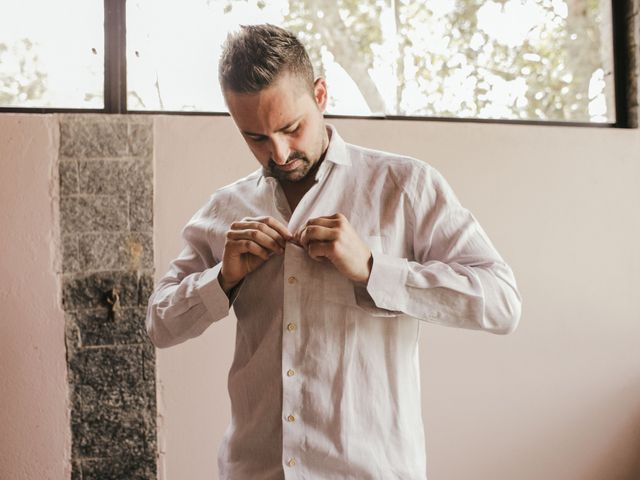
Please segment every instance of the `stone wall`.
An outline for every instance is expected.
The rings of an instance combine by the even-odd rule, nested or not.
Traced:
[[[59,177],[60,181],[60,226],[62,246],[62,302],[66,317],[66,340],[70,391],[72,446],[72,480],[156,479],[156,418],[155,351],[147,336],[144,324],[147,300],[153,288],[152,210],[153,194],[153,134],[151,116],[80,115],[60,115]]]

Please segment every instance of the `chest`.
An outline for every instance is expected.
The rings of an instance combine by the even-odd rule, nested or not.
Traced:
[[[292,234],[309,220],[338,213],[343,214],[360,237],[372,249],[379,250],[385,253],[407,258],[413,258],[413,214],[409,199],[400,189],[385,183],[384,179],[374,182],[338,175],[333,172],[329,177],[307,189],[284,189],[275,181],[265,182],[250,194],[236,197],[224,208],[218,210],[218,216],[215,220],[215,230],[211,236],[212,248],[219,259],[224,246],[226,232],[234,221],[250,218],[271,216],[287,227]]]

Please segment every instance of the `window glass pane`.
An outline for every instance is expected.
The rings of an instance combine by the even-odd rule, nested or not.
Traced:
[[[294,0],[187,0],[179,3],[154,0],[127,0],[129,109],[226,111],[217,80],[217,61],[225,35],[240,24],[271,22],[295,31],[306,45],[318,73],[326,76],[330,95],[328,114],[428,116],[587,122],[615,122],[610,1],[604,0],[436,0]]]
[[[103,108],[104,53],[103,0],[61,0],[53,2],[34,0],[0,0],[0,91],[0,107]]]
[[[402,115],[422,115],[589,122],[615,122],[611,14],[611,2],[607,0],[524,0],[420,1],[401,0],[396,3],[399,51],[396,66],[399,90],[390,109]]]
[[[227,112],[217,78],[217,65],[223,42],[229,32],[238,28],[240,24],[271,23],[284,26],[297,31],[296,25],[289,25],[289,20],[300,21],[298,17],[292,18],[296,11],[290,11],[289,0],[185,0],[181,2],[150,0],[127,0],[127,34],[128,110],[208,111]],[[331,53],[309,45],[312,60],[316,60],[316,72],[325,74],[331,86],[328,113],[369,115],[371,111],[358,85],[342,67],[331,59]]]
[[[217,66],[222,44],[229,32],[240,24],[269,22],[278,24],[282,22],[282,10],[287,1],[271,1],[258,8],[255,3],[246,1],[186,0],[179,2],[163,0],[127,0],[127,36],[128,110],[227,111],[217,80]]]

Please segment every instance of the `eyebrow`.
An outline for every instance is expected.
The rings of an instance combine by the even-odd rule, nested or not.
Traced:
[[[292,121],[275,131],[277,132],[281,132],[288,129],[296,123],[300,121],[304,115],[300,115],[300,116],[296,118]],[[266,137],[266,135],[247,131],[243,131],[244,134],[250,136],[262,137]]]

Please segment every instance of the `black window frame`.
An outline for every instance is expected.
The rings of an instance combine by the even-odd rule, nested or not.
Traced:
[[[327,118],[429,121],[479,123],[485,123],[604,128],[637,128],[638,120],[630,117],[632,82],[639,83],[640,79],[631,79],[630,60],[637,53],[632,51],[629,20],[633,11],[633,0],[612,0],[612,16],[614,81],[614,89],[616,112],[616,121],[611,123],[573,122],[533,120],[491,119],[428,116],[430,117],[387,115],[373,115],[363,116],[326,114]],[[127,110],[126,31],[126,0],[104,0],[104,109],[30,107],[0,107],[0,113],[94,113],[150,115],[154,114],[173,115],[230,116],[225,112]]]

